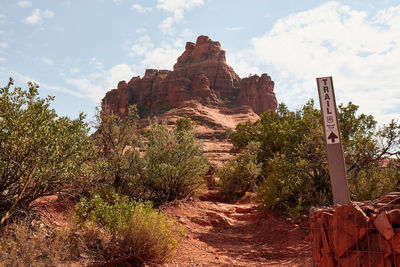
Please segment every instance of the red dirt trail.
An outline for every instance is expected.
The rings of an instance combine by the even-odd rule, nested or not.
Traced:
[[[281,266],[312,266],[311,249],[307,222],[296,224],[286,221],[284,217],[278,216],[270,212],[264,213],[260,211],[255,203],[245,203],[235,204],[221,203],[218,199],[218,191],[210,190],[197,200],[182,202],[175,206],[167,207],[164,211],[183,225],[187,236],[182,241],[176,253],[175,257],[163,266]]]

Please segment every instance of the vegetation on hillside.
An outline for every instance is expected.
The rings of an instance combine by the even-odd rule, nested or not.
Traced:
[[[257,163],[261,164],[262,171],[258,178],[257,191],[258,198],[265,206],[287,211],[294,216],[314,205],[319,206],[332,204],[332,197],[330,188],[329,177],[320,111],[314,107],[314,101],[309,101],[300,110],[290,112],[284,104],[280,104],[276,112],[268,111],[263,114],[258,121],[241,123],[236,128],[236,132],[232,138],[233,146],[232,151],[241,154],[248,153],[246,147],[254,141],[260,144],[257,154]],[[388,192],[400,190],[400,171],[398,161],[382,168],[381,163],[384,158],[391,157],[400,157],[400,125],[394,121],[382,127],[377,127],[377,123],[371,115],[357,114],[358,107],[350,102],[347,106],[340,105],[338,110],[341,133],[348,178],[352,200],[360,201],[375,198]],[[234,164],[230,161],[228,165]],[[255,161],[251,159],[249,163]]]
[[[201,153],[200,144],[191,131],[193,124],[189,118],[179,119],[175,129],[169,130],[165,124],[154,121],[143,136],[135,123],[138,118],[136,107],[130,107],[127,118],[122,119],[114,113],[106,114],[99,111],[97,116],[96,133],[89,137],[89,127],[84,121],[85,117],[81,114],[78,119],[72,120],[66,117],[59,117],[54,110],[50,108],[52,97],[42,98],[38,96],[38,85],[30,83],[28,90],[17,88],[12,89],[13,82],[11,78],[9,84],[0,90],[0,225],[3,231],[0,237],[0,261],[6,264],[31,264],[44,265],[52,263],[78,260],[81,253],[87,253],[108,262],[119,256],[138,262],[162,262],[172,255],[182,234],[180,227],[173,221],[154,208],[153,204],[160,205],[166,202],[184,198],[197,189],[202,182],[202,176],[208,168],[208,161]],[[42,228],[35,226],[39,217],[34,215],[35,199],[54,194],[63,194],[76,199],[81,199],[76,208],[76,224],[62,232],[52,229],[49,238],[42,239],[50,234]],[[38,249],[43,250],[41,255],[33,251]],[[14,257],[21,258],[16,262],[12,262]],[[44,247],[53,247],[50,251]],[[32,256],[22,256],[27,253]]]

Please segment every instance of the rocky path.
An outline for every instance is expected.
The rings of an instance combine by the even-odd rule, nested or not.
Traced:
[[[211,190],[197,200],[183,202],[176,206],[167,208],[165,211],[182,224],[185,228],[187,236],[181,243],[174,259],[164,266],[312,266],[311,253],[307,223],[298,224],[287,222],[284,218],[269,213],[265,214],[259,211],[254,203],[230,204],[218,202],[218,192]]]

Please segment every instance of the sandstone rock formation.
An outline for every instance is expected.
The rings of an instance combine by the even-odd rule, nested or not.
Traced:
[[[314,266],[400,266],[400,192],[394,192],[374,201],[358,203],[351,202],[347,205],[334,208],[315,208],[311,210],[310,223],[311,241],[313,249],[313,254]]]
[[[267,74],[257,75],[241,79],[226,62],[225,51],[221,49],[220,43],[212,41],[208,36],[198,36],[196,43],[187,42],[185,51],[178,59],[173,71],[163,70],[147,69],[143,78],[134,77],[127,83],[123,81],[119,82],[118,87],[108,92],[102,101],[102,109],[106,111],[112,111],[124,118],[127,114],[128,106],[136,104],[142,116],[153,115],[178,106],[188,100],[196,100],[205,105],[221,105],[228,104],[238,106],[248,105],[258,116],[267,110],[275,110],[277,106],[277,101],[273,91],[274,83]]]

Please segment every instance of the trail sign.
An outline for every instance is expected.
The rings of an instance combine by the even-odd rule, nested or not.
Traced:
[[[326,144],[331,185],[333,194],[334,204],[342,204],[344,205],[350,202],[350,199],[345,166],[339,126],[337,112],[334,90],[333,86],[332,77],[325,77],[321,78],[317,78],[318,89],[323,125]]]

